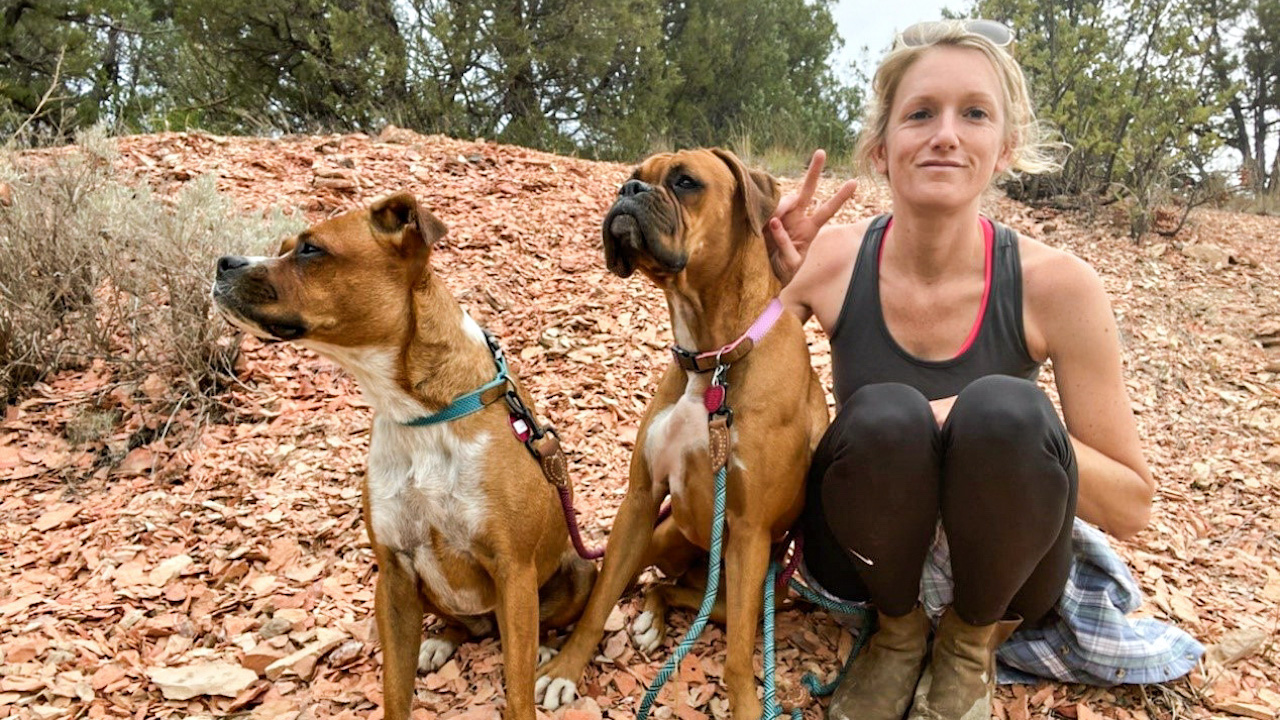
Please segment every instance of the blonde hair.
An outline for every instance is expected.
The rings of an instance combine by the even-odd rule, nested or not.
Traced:
[[[930,49],[939,46],[973,49],[983,53],[995,70],[1001,86],[1005,123],[1005,140],[1010,150],[1011,160],[1005,172],[1010,175],[1047,173],[1059,170],[1062,166],[1055,156],[1068,146],[1056,139],[1057,134],[1037,119],[1029,94],[1025,77],[1020,66],[1011,54],[984,37],[967,30],[963,21],[943,21],[932,24],[924,31],[923,44],[909,45],[898,42],[881,63],[876,72],[872,84],[873,96],[855,151],[854,158],[859,168],[867,175],[875,175],[874,153],[885,143],[890,112],[900,84],[907,71]]]

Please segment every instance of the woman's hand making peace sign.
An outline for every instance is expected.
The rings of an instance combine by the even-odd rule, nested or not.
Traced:
[[[815,151],[799,192],[786,195],[780,201],[766,228],[765,234],[769,244],[769,255],[773,270],[784,286],[790,282],[802,263],[810,245],[820,230],[852,195],[856,188],[856,180],[846,181],[833,196],[811,213],[806,212],[812,201],[826,158],[825,151],[820,149]]]

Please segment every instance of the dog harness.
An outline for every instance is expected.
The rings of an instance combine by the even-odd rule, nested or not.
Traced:
[[[594,560],[603,556],[603,548],[587,549],[583,543],[572,503],[572,488],[568,472],[567,461],[556,430],[549,425],[543,426],[537,420],[533,411],[524,404],[517,392],[500,345],[492,334],[484,330],[485,341],[497,369],[496,377],[477,389],[459,396],[443,409],[435,413],[414,418],[401,424],[412,427],[422,427],[455,420],[473,414],[500,400],[505,400],[508,407],[508,418],[513,434],[523,443],[539,465],[545,478],[557,489],[570,536],[576,550],[583,559]]]

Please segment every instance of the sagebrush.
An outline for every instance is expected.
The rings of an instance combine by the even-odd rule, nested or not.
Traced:
[[[116,172],[114,143],[99,130],[79,134],[76,145],[45,153],[9,154],[0,158],[0,181],[11,186],[11,204],[0,207],[0,401],[15,402],[30,385],[58,371],[79,369],[99,360],[118,384],[155,376],[163,378],[174,407],[214,397],[228,383],[239,346],[224,323],[211,317],[210,285],[216,257],[230,253],[260,254],[303,224],[276,211],[265,218],[238,213],[209,176],[190,182],[173,198],[158,197],[144,184]]]

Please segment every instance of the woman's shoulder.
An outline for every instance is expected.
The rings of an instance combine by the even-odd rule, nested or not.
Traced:
[[[851,223],[837,224],[829,223],[820,230],[814,240],[812,248],[822,251],[838,252],[842,254],[852,251],[856,252],[860,248],[865,235],[872,224],[880,215],[862,218]]]
[[[1029,350],[1037,359],[1051,356],[1055,347],[1080,341],[1092,342],[1098,339],[1090,334],[1106,324],[1102,319],[1111,316],[1110,300],[1100,277],[1094,268],[1081,258],[1068,251],[1019,234],[1024,310],[1024,326]]]
[[[794,278],[784,291],[784,299],[800,309],[800,316],[805,319],[815,314],[825,331],[831,332],[843,304],[845,290],[849,283],[867,230],[874,218],[866,218],[847,224],[828,224],[820,230],[807,249],[802,265]]]
[[[802,272],[807,269],[809,277],[805,279],[809,284],[823,285],[834,279],[847,281],[850,270],[855,264],[868,229],[876,218],[875,216],[844,224],[829,224],[821,228],[808,249]]]
[[[846,224],[828,223],[819,230],[807,249],[798,276],[807,275],[804,281],[810,283],[823,283],[833,271],[839,273],[838,268],[852,263],[857,254],[866,231],[873,217]]]
[[[1037,239],[1018,233],[1024,292],[1030,302],[1042,301],[1052,303],[1068,301],[1072,298],[1102,290],[1101,282],[1097,272],[1088,262],[1067,250],[1051,246]]]

